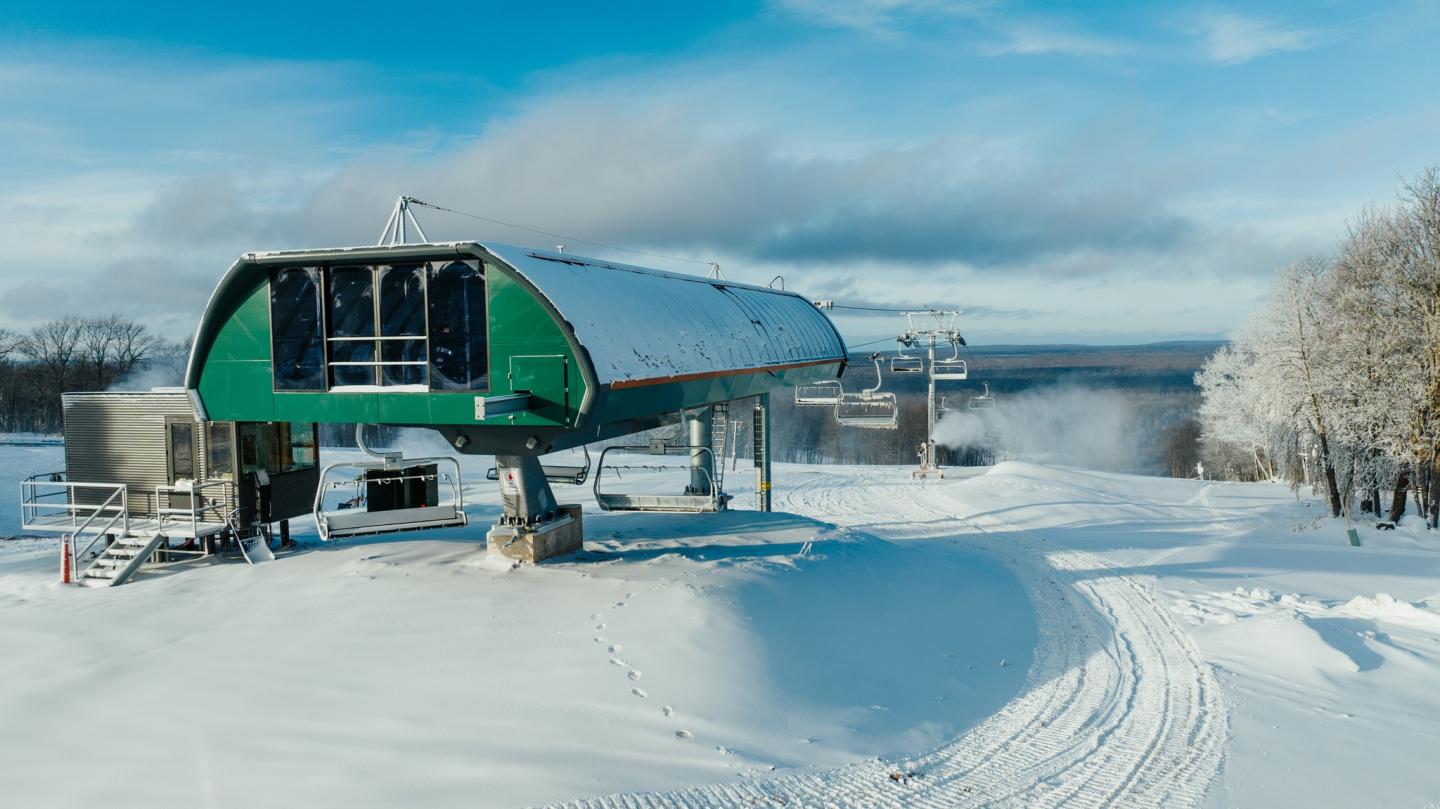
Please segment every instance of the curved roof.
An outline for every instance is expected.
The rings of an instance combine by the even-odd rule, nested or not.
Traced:
[[[186,374],[186,387],[196,386],[209,344],[220,324],[214,321],[224,302],[266,268],[292,263],[384,262],[465,256],[488,257],[508,266],[542,296],[573,329],[577,342],[590,354],[597,382],[621,387],[653,381],[711,376],[770,367],[776,368],[844,361],[847,348],[829,318],[796,293],[497,243],[451,242],[443,243],[247,253],[234,264],[217,285],[199,325]]]
[[[500,244],[483,244],[489,253],[515,270],[544,295],[571,326],[580,344],[589,352],[599,382],[615,384],[705,375],[770,366],[791,366],[844,360],[847,349],[832,323],[809,300],[790,292]]]

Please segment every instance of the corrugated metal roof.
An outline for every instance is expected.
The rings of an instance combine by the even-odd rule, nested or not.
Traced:
[[[828,318],[803,297],[790,292],[500,244],[481,245],[531,282],[572,326],[581,344],[589,351],[599,382],[610,383],[840,360],[845,357],[845,346]]]

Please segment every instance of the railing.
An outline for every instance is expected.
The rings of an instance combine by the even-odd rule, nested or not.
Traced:
[[[227,501],[226,492],[222,491],[218,499],[213,500],[202,496],[207,489],[221,488],[223,490],[231,485],[229,481],[218,480],[199,484],[172,485],[159,485],[155,487],[155,510],[158,526],[163,529],[166,520],[173,517],[188,518],[191,536],[198,539],[200,535],[199,528],[205,513],[217,509],[220,519],[214,522],[223,522],[225,517],[223,509]],[[176,495],[189,495],[189,508],[166,506],[167,498]]]
[[[121,533],[128,533],[128,502],[127,487],[123,484],[114,484],[115,489],[107,498],[71,535],[70,550],[70,567],[77,579],[86,573],[79,566],[79,561],[85,557],[97,541],[109,534],[118,521],[124,521]],[[119,510],[104,526],[94,533],[84,549],[80,549],[78,544],[84,533],[100,514],[118,498],[120,499]],[[80,486],[97,484],[70,484]]]
[[[33,475],[20,483],[22,527],[29,529],[55,530],[63,526],[52,521],[40,522],[46,515],[58,512],[69,517],[69,528],[76,529],[101,510],[114,510],[115,507],[107,505],[111,499],[108,495],[101,505],[97,505],[77,502],[77,493],[82,490],[114,491],[125,488],[124,484],[71,482],[66,480],[63,471]],[[122,497],[121,514],[129,501]],[[63,498],[63,502],[55,502],[54,498]]]

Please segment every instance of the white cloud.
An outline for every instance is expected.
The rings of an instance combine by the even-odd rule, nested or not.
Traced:
[[[991,5],[983,0],[964,2],[957,0],[773,0],[772,5],[779,10],[808,23],[829,27],[850,29],[885,38],[895,37],[902,29],[927,20],[969,17]]]
[[[1200,21],[1198,31],[1208,58],[1217,63],[1227,65],[1241,64],[1273,53],[1307,50],[1321,44],[1322,37],[1319,29],[1287,27],[1271,21],[1231,13],[1208,16]]]
[[[1032,21],[1013,21],[998,24],[1002,39],[980,47],[980,54],[990,56],[1059,54],[1079,56],[1117,56],[1133,52],[1133,46],[1120,40],[1068,31],[1055,24]]]

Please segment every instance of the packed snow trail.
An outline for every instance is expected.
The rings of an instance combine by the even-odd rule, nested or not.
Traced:
[[[577,807],[754,806],[956,807],[1005,805],[1030,807],[1197,806],[1220,770],[1227,731],[1226,710],[1218,683],[1189,637],[1144,583],[1120,574],[1094,554],[1049,548],[1045,539],[1010,533],[997,518],[959,515],[953,487],[966,485],[962,480],[923,485],[895,479],[895,470],[868,472],[857,482],[853,469],[842,475],[818,473],[798,482],[777,499],[776,507],[863,530],[888,539],[962,542],[991,553],[1012,569],[1033,602],[1038,633],[1034,661],[1021,696],[955,741],[917,757],[893,761],[871,760],[832,770],[753,779],[662,793],[611,796],[563,804]],[[953,620],[984,620],[984,616],[953,616]]]

